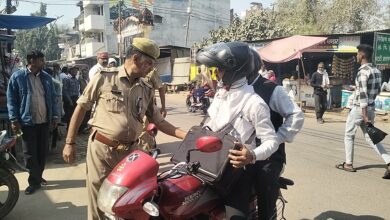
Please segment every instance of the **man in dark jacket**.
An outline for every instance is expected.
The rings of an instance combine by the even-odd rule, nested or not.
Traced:
[[[321,124],[324,124],[323,115],[326,110],[327,106],[327,89],[330,88],[328,73],[326,72],[324,62],[319,62],[317,71],[313,73],[310,83],[311,85],[314,89],[315,107],[317,122]]]

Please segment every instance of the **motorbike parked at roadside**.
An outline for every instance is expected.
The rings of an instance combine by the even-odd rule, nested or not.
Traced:
[[[29,171],[18,163],[16,159],[10,152],[12,148],[16,146],[16,136],[12,137],[7,137],[7,131],[4,130],[0,132],[0,220],[4,217],[13,209],[17,202],[19,197],[19,185],[17,180],[14,174],[15,172],[15,167],[23,171]]]
[[[98,203],[99,209],[105,213],[107,219],[114,220],[125,220],[129,219],[142,220],[157,218],[158,219],[190,219],[205,218],[219,220],[224,219],[225,213],[224,204],[219,195],[203,180],[195,175],[201,165],[199,162],[190,162],[190,152],[188,153],[187,161],[176,164],[173,168],[159,174],[159,165],[156,159],[159,153],[159,149],[152,149],[151,155],[139,150],[135,150],[125,158],[118,164],[104,181],[99,191],[98,198]],[[196,149],[190,151],[211,152],[216,152],[222,148],[222,143],[219,138],[211,136],[205,136],[199,138],[196,142]],[[280,201],[277,219],[284,219],[283,213],[286,200],[280,194],[279,201]],[[251,203],[250,219],[257,219],[256,195]],[[148,125],[147,131],[154,137],[157,133],[156,127],[152,125]],[[281,183],[286,188],[291,183],[282,178]]]

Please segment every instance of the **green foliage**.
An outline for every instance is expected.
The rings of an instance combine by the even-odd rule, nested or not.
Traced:
[[[234,16],[231,23],[229,27],[221,27],[218,29],[210,31],[210,37],[203,39],[203,41],[194,45],[198,47],[203,47],[215,43],[219,42],[238,41],[246,41],[257,40],[276,37],[283,36],[289,33],[290,29],[288,28],[283,28],[276,23],[272,15],[272,12],[263,8],[254,8],[251,10],[247,11],[246,16],[242,19],[235,15]]]
[[[193,45],[200,48],[221,41],[225,42],[230,41],[249,41],[288,36],[297,34],[304,35],[347,33],[377,28],[390,27],[390,18],[389,14],[390,8],[389,4],[379,0],[374,0],[370,1],[364,0],[275,0],[275,3],[271,9],[258,8],[258,7],[248,10],[246,16],[242,19],[235,15],[229,27],[221,27],[210,32],[210,36],[201,42]]]
[[[56,25],[50,25],[50,29],[46,26],[41,27],[28,30],[17,31],[16,33],[15,48],[18,52],[20,58],[25,62],[25,58],[28,52],[33,50],[37,50],[42,51],[45,55],[45,60],[57,60],[60,56],[61,51],[58,45],[58,30]],[[46,9],[46,5],[41,3],[40,10],[30,15],[34,16],[47,16]]]
[[[379,12],[378,8],[380,7],[377,1],[353,0],[347,0],[343,1],[339,0],[333,0],[334,4],[332,10],[336,13],[342,13],[342,15],[336,19],[330,19],[332,26],[336,28],[335,32],[353,32],[360,31],[372,28],[371,25],[374,20],[373,20],[378,13]],[[336,26],[336,24],[341,21],[342,20],[345,22],[341,22],[341,25]],[[339,12],[333,10],[338,8],[342,10]]]

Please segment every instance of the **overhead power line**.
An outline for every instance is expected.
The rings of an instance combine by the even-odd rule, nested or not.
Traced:
[[[22,2],[36,4],[40,4],[42,3],[46,5],[60,5],[62,6],[67,5],[72,6],[70,5],[75,5],[75,3],[45,3],[36,1],[28,0],[19,0],[19,2]]]
[[[216,20],[223,21],[230,21],[230,19],[228,19],[203,12],[199,11],[195,9],[192,14],[191,17],[193,17],[201,19],[207,21],[218,21]],[[172,14],[182,16],[188,16],[188,14],[183,9],[177,8],[171,8],[165,7],[153,6],[153,9],[157,9],[155,10],[157,13],[164,14]],[[55,6],[63,6],[67,5],[72,6],[72,5],[76,6],[76,3],[77,2],[79,2],[79,0],[62,0],[64,1],[73,2],[71,1],[75,2],[75,3],[54,3],[50,2],[43,3],[43,4]],[[36,4],[40,4],[43,2],[31,0],[19,0],[19,2],[22,2]],[[101,4],[108,3],[109,2],[99,1],[94,1],[94,4],[98,4],[103,3]],[[129,6],[133,6],[130,3]]]

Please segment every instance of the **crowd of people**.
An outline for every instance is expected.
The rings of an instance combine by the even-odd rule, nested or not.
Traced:
[[[97,57],[97,64],[89,70],[80,68],[76,65],[68,65],[61,68],[57,62],[45,68],[44,54],[38,51],[33,51],[28,54],[26,68],[16,71],[10,78],[7,90],[7,103],[9,118],[14,132],[21,132],[26,165],[29,170],[28,186],[24,192],[29,196],[47,182],[43,177],[47,152],[50,144],[55,147],[55,142],[49,144],[49,133],[52,132],[55,141],[58,134],[57,123],[66,123],[67,134],[63,151],[63,159],[70,164],[74,162],[77,148],[76,139],[79,132],[89,132],[86,162],[87,166],[88,220],[104,219],[104,214],[99,209],[97,203],[97,195],[102,182],[116,165],[120,161],[134,149],[149,149],[148,142],[145,138],[145,124],[152,121],[162,132],[183,140],[188,133],[166,121],[165,92],[154,66],[161,52],[154,41],[144,38],[134,38],[132,43],[126,51],[126,55],[123,65],[117,68],[117,61],[109,57],[107,52],[98,52]],[[202,77],[216,92],[213,102],[208,110],[206,125],[214,131],[219,131],[230,123],[234,129],[229,133],[236,138],[239,149],[229,151],[229,160],[233,167],[246,167],[239,183],[232,192],[224,198],[227,219],[247,219],[249,199],[254,186],[256,192],[259,210],[259,219],[274,219],[276,211],[276,201],[279,193],[278,178],[286,163],[285,142],[291,142],[303,126],[304,114],[282,86],[275,83],[276,79],[272,71],[267,71],[258,53],[246,44],[239,42],[216,43],[199,51],[196,58],[198,63],[206,66],[199,69]],[[356,84],[358,93],[346,124],[345,139],[346,161],[335,167],[348,171],[355,171],[352,165],[353,159],[353,142],[356,129],[360,126],[370,146],[380,153],[388,166],[384,178],[390,179],[390,157],[380,144],[373,144],[365,131],[367,123],[373,123],[374,115],[373,101],[380,90],[380,72],[371,66],[372,48],[364,45],[358,47],[358,60],[362,65],[359,70]],[[316,107],[316,115],[318,123],[324,123],[323,116],[326,104],[326,90],[331,87],[323,63],[319,63],[317,72],[312,75],[311,84],[314,88]],[[216,67],[218,84],[214,83],[206,67]],[[159,91],[161,108],[158,108],[154,92]],[[251,140],[253,134],[256,138]]]

